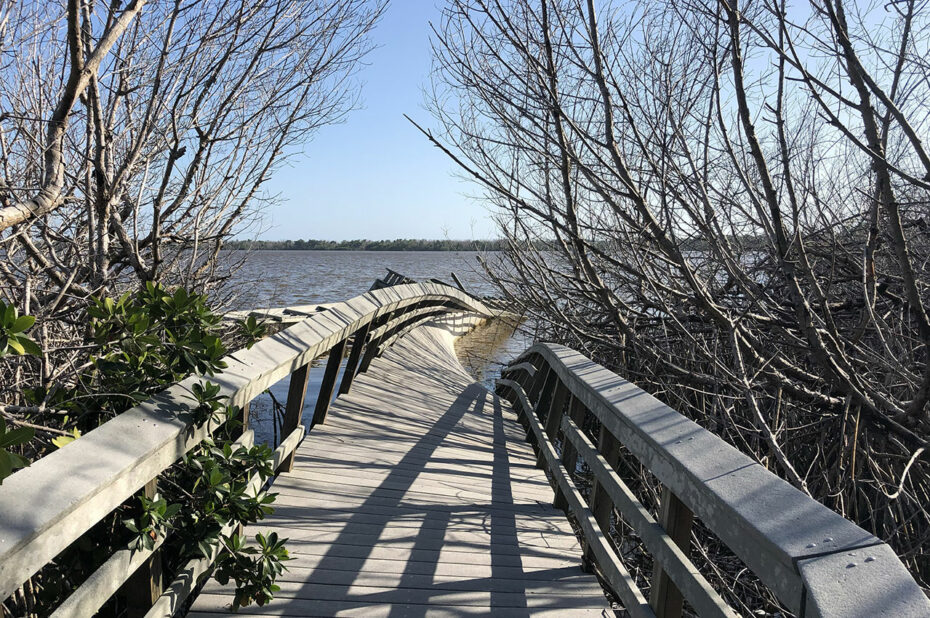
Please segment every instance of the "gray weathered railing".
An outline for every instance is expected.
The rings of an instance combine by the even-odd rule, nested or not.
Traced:
[[[556,503],[576,519],[584,534],[586,553],[633,616],[680,616],[685,599],[700,616],[731,616],[735,615],[689,559],[692,518],[698,518],[793,612],[800,616],[930,616],[930,603],[891,548],[877,538],[813,500],[713,434],[705,430],[624,379],[573,350],[554,344],[535,344],[504,370],[496,390],[511,400],[538,453],[540,465],[547,466],[555,483]],[[654,559],[653,579],[648,601],[625,567],[609,536],[612,515],[616,512],[634,530]],[[664,485],[658,521],[640,502],[616,472],[622,445]],[[571,478],[580,457],[594,476],[594,485],[587,501]],[[586,416],[592,414],[600,428],[596,447],[581,428]]]
[[[6,599],[49,562],[111,512],[141,491],[154,496],[159,475],[219,427],[215,424],[192,426],[190,388],[202,378],[194,375],[111,420],[77,440],[6,479],[0,489],[0,599]],[[276,334],[226,357],[227,369],[209,379],[220,386],[229,403],[247,409],[249,402],[270,386],[291,375],[281,443],[274,452],[275,472],[290,471],[295,449],[306,433],[302,416],[311,362],[328,354],[328,358],[311,425],[324,422],[347,349],[348,356],[338,392],[347,393],[354,378],[398,333],[418,322],[444,313],[489,318],[493,314],[483,302],[453,287],[419,282],[380,289],[308,314],[305,319]],[[162,586],[160,545],[165,541],[160,537],[152,550],[118,550],[81,585],[54,614],[61,616],[89,616],[119,591],[131,601],[130,615],[171,616],[213,562],[207,558],[190,562],[169,586]],[[253,434],[246,429],[238,442],[249,445]],[[253,491],[259,491],[258,478],[253,479]]]

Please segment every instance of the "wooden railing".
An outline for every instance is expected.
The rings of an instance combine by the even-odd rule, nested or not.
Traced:
[[[586,553],[632,616],[680,616],[685,600],[699,616],[732,616],[736,615],[689,559],[693,518],[699,518],[790,610],[800,616],[930,616],[930,603],[891,548],[876,537],[813,500],[713,434],[705,430],[624,379],[569,348],[553,344],[535,344],[506,368],[497,384],[498,393],[511,400],[537,451],[540,465],[548,468],[555,486],[556,504],[573,516],[583,532]],[[654,566],[648,601],[625,566],[610,535],[611,519],[615,513],[632,528],[652,557]],[[658,519],[644,507],[616,472],[622,446],[663,484]],[[572,479],[580,458],[593,475],[594,486],[586,499]],[[589,425],[599,427],[596,437],[581,430]]]
[[[370,289],[375,290],[400,285],[417,283],[414,280],[400,273],[389,268],[387,268],[387,274],[385,277],[375,280]]]
[[[77,440],[6,479],[0,489],[0,599],[6,599],[49,562],[118,507],[142,492],[154,496],[159,475],[217,429],[217,424],[192,426],[190,388],[202,378],[194,375],[111,420]],[[445,314],[488,318],[493,314],[483,302],[455,288],[429,283],[400,285],[376,290],[341,303],[332,304],[279,333],[226,357],[227,369],[209,379],[220,386],[229,403],[247,410],[249,402],[270,386],[290,375],[281,445],[274,451],[275,472],[290,471],[295,451],[305,434],[305,426],[324,422],[344,358],[346,362],[338,392],[348,393],[354,377],[404,330],[421,321]],[[196,560],[187,565],[170,585],[162,587],[160,547],[165,539],[160,537],[152,550],[118,550],[79,587],[54,614],[60,616],[90,616],[118,591],[130,598],[132,615],[171,616],[213,563],[211,559]],[[307,424],[302,418],[311,362],[329,355],[312,419]],[[239,442],[250,445],[254,435],[246,428]],[[252,486],[256,492],[261,484],[255,478]]]

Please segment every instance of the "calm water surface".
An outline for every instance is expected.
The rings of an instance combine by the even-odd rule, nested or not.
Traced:
[[[229,288],[234,294],[232,309],[250,309],[342,301],[367,292],[374,279],[385,276],[387,267],[417,280],[439,279],[452,284],[451,272],[455,272],[467,290],[478,295],[494,295],[494,289],[483,277],[476,252],[361,252],[339,251],[257,251],[251,252],[229,251],[229,259],[243,259],[242,266],[229,282]],[[486,345],[471,345],[464,353],[463,363],[476,379],[491,388],[502,367],[530,344],[522,334],[509,336],[492,331],[478,333],[477,339],[486,341]],[[280,418],[274,411],[273,399],[284,404],[287,396],[288,378],[270,387],[270,394],[262,394],[252,403],[250,423],[255,431],[257,442],[277,443],[281,437],[276,433]],[[303,417],[305,424],[312,416],[323,375],[323,362],[311,369]]]

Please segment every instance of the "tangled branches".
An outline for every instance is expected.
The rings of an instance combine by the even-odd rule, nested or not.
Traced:
[[[621,373],[749,454],[799,488],[890,543],[924,586],[930,582],[926,548],[930,529],[930,464],[926,457],[930,427],[930,323],[928,317],[930,274],[930,157],[922,139],[928,128],[930,23],[926,3],[908,1],[849,7],[840,0],[815,0],[789,10],[782,0],[609,3],[596,11],[593,0],[453,0],[436,30],[433,111],[440,129],[426,134],[460,164],[496,206],[508,249],[486,267],[501,289],[533,318],[539,337],[568,344]]]

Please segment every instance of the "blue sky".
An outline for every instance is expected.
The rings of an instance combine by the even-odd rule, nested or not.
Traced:
[[[432,117],[424,110],[422,89],[427,83],[431,64],[429,22],[438,23],[440,0],[393,0],[372,35],[377,48],[366,58],[366,66],[360,72],[362,109],[352,111],[344,123],[322,128],[302,154],[294,157],[288,166],[278,170],[267,186],[271,194],[279,194],[286,203],[268,209],[259,238],[270,240],[308,238],[336,240],[360,238],[430,238],[477,239],[497,237],[485,207],[472,197],[478,194],[478,187],[455,176],[454,163],[434,147],[402,115],[406,113],[426,127],[432,123]]]

